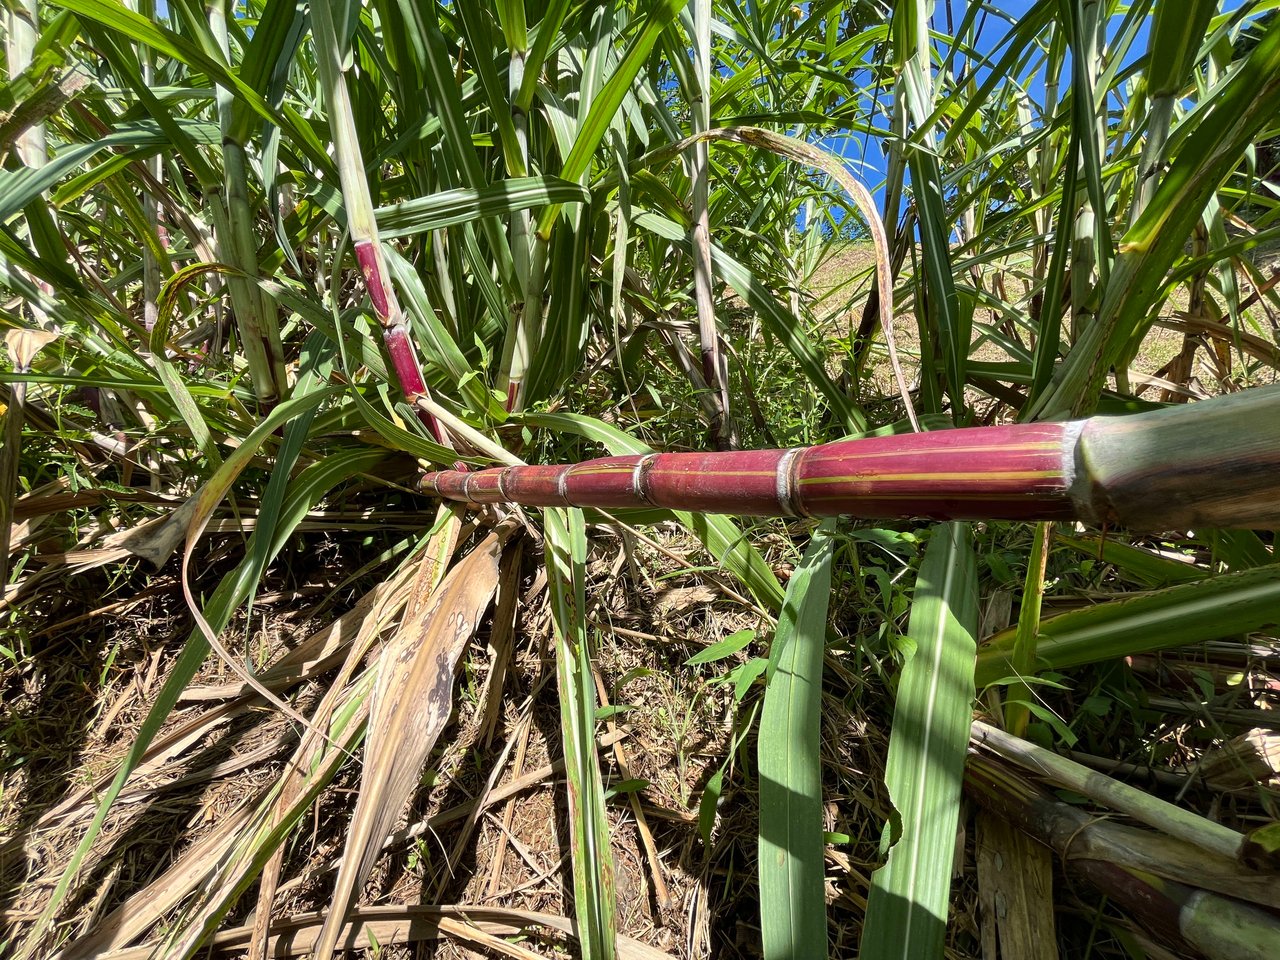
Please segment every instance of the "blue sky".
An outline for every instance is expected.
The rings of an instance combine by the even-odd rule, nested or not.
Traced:
[[[824,145],[845,157],[856,173],[869,184],[877,186],[884,176],[884,158],[880,151],[880,141],[860,134],[849,134],[824,140]],[[981,22],[981,30],[975,45],[979,53],[986,55],[996,50],[1011,28],[1009,20],[989,12]],[[1015,20],[1025,15],[1038,0],[988,0],[988,4]],[[1143,21],[1122,64],[1126,65],[1145,55],[1149,38],[1149,21]],[[933,28],[936,34],[947,35],[948,0],[937,0],[933,20]],[[1032,100],[1038,103],[1043,102],[1045,77],[1041,74],[1032,78],[1029,90]],[[958,26],[965,14],[966,0],[950,0],[951,21]],[[1237,10],[1246,0],[1225,0],[1219,5],[1222,10]],[[1109,36],[1113,38],[1120,28],[1122,17],[1115,17],[1110,24]],[[881,110],[885,108],[888,94],[881,94]],[[876,188],[877,201],[882,201],[883,191]],[[1070,71],[1069,54],[1063,71]],[[1165,0],[1172,3],[1180,0]],[[1062,80],[1065,86],[1067,75]]]

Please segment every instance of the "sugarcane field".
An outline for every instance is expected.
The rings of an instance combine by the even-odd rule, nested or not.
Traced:
[[[205,0],[8,0],[0,14],[0,339],[0,958],[16,960],[1275,960],[1280,954],[1280,5],[1272,0]]]

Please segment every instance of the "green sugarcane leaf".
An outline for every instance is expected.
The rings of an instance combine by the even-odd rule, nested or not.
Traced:
[[[1274,564],[1098,604],[1042,621],[1037,646],[1037,666],[1042,670],[1056,670],[1170,648],[1250,631],[1280,623],[1280,564]],[[982,687],[1014,674],[1009,665],[1016,631],[1006,630],[996,634],[978,655],[975,681]]]
[[[151,339],[152,363],[182,419],[188,424],[194,440],[214,470],[222,464],[222,457],[203,414],[187,386],[165,353],[168,327],[168,312],[162,312],[160,318],[153,329]]]
[[[500,216],[553,203],[589,203],[590,193],[583,186],[555,177],[506,178],[502,183],[478,188],[457,188],[378,208],[375,212],[380,233],[386,239],[414,235],[478,220],[484,217]]]
[[[1012,76],[1022,75],[1026,61],[1033,53],[1037,36],[1043,33],[1056,14],[1056,0],[1037,0],[1032,7],[1020,16],[1013,28],[981,63],[975,65],[980,78],[984,67],[991,67],[977,88],[959,85],[937,107],[924,126],[934,130],[946,110],[958,106],[960,111],[949,119],[938,153],[946,156],[972,129],[971,120],[991,99],[996,90]],[[1001,46],[1006,48],[1000,59],[991,66],[991,59]]]
[[[827,520],[817,530],[788,585],[772,647],[758,743],[760,821],[758,859],[762,939],[765,960],[827,957],[827,933],[824,885],[825,872],[820,761],[819,757],[823,659],[830,597],[835,521]]]
[[[152,121],[140,121],[136,123],[121,124],[111,133],[94,142],[66,149],[44,166],[36,168],[23,168],[0,172],[0,220],[6,220],[48,191],[65,176],[73,171],[79,171],[100,152],[117,147],[147,148],[145,156],[163,148],[166,142],[163,131]],[[215,125],[183,121],[178,125],[193,142],[209,144],[218,142],[218,131]]]
[[[1188,235],[1199,220],[1211,195],[1238,164],[1255,136],[1280,113],[1280,22],[1273,24],[1247,58],[1217,90],[1211,110],[1194,124],[1187,117],[1174,133],[1169,149],[1176,154],[1149,205],[1120,241],[1120,255],[1105,287],[1097,321],[1076,341],[1055,385],[1035,403],[1030,415],[1043,420],[1088,413],[1097,400],[1102,379],[1136,331],[1148,329],[1156,293],[1164,285],[1169,268],[1181,254]]]
[[[1161,587],[1179,583],[1201,581],[1209,575],[1208,570],[1194,564],[1159,555],[1151,550],[1117,541],[1113,538],[1098,536],[1076,537],[1065,536],[1057,538],[1057,542],[1078,552],[1083,558],[1098,559],[1114,566],[1123,577],[1148,587]]]
[[[111,180],[140,160],[146,159],[147,151],[143,150],[136,153],[132,151],[121,153],[103,160],[88,168],[86,172],[67,180],[52,193],[52,207],[63,208],[74,203],[99,184]]]
[[[44,385],[65,385],[73,387],[89,386],[133,391],[146,394],[165,393],[165,385],[159,381],[133,380],[107,376],[75,376],[39,373],[14,373],[0,371],[0,383],[36,383]],[[191,396],[226,399],[231,393],[231,388],[225,385],[188,383],[186,387]]]
[[[755,636],[755,630],[748,628],[737,632],[709,646],[685,661],[685,666],[693,666],[713,662],[727,658],[740,651],[750,644]]]
[[[496,5],[496,14],[510,49],[515,52],[525,52],[529,45],[527,24],[525,18],[524,4],[518,0],[500,0]]]
[[[1217,0],[1159,0],[1154,7],[1145,76],[1148,84],[1148,96],[1153,98],[1176,95],[1184,85],[1205,39],[1208,26],[1219,5]]]
[[[441,140],[441,150],[462,185],[478,190],[487,183],[482,163],[474,144],[461,90],[454,77],[454,61],[436,15],[423,16],[430,8],[419,9],[417,5],[400,0],[399,8],[418,36],[426,74],[431,80],[427,91],[433,111],[443,124],[444,135]],[[489,244],[489,257],[487,269],[496,266],[498,277],[509,279],[514,275],[513,255],[505,232],[496,218],[486,216],[479,225]]]
[[[569,0],[552,0],[547,4],[545,14],[539,23],[532,47],[526,57],[523,77],[513,105],[527,113],[531,107],[538,80],[547,57],[552,49],[553,43],[563,41],[564,35],[560,29],[570,6]]]
[[[699,801],[698,822],[698,831],[704,846],[710,843],[712,830],[714,826],[719,802],[723,792],[725,767],[721,766],[708,780]]]
[[[309,438],[318,407],[311,406],[288,423],[284,429],[270,479],[262,496],[258,522],[260,528],[268,533],[276,529],[290,488],[308,490],[314,479],[301,483],[308,474],[321,477],[327,490],[344,476],[354,452],[358,470],[372,467],[378,460],[377,451],[362,447],[328,455],[306,469],[292,484],[290,478]],[[320,331],[313,331],[303,345],[298,377],[292,394],[296,398],[326,388],[333,365],[334,346]],[[259,581],[270,559],[281,546],[269,536],[256,537],[247,559],[250,567],[248,574],[254,582]]]
[[[1034,662],[1044,594],[1046,567],[1054,525],[1046,521],[1036,524],[1029,556],[1013,650],[1013,665],[1020,675],[1030,675]],[[1016,736],[1024,736],[1028,717],[1026,705],[1032,698],[1031,691],[1023,684],[1017,684],[1010,689],[1004,712],[1005,729]]]
[[[186,38],[150,19],[130,10],[122,4],[101,0],[59,0],[59,5],[79,16],[144,45],[205,75],[214,82],[235,93],[245,106],[266,120],[286,125],[265,100],[233,71]]]
[[[1223,563],[1230,573],[1274,563],[1275,559],[1268,546],[1257,534],[1249,530],[1212,530],[1205,533],[1204,538],[1212,547],[1214,558]]]
[[[953,409],[959,418],[963,416],[966,369],[972,323],[972,310],[961,309],[952,270],[949,241],[950,226],[944,204],[941,170],[936,157],[918,146],[909,148],[908,161],[913,183],[918,185],[916,201],[921,233],[921,249],[928,295],[929,319],[933,321],[944,363],[944,374]]]
[[[357,318],[363,315],[359,309],[349,309],[340,316],[331,307],[309,298],[293,282],[259,279],[258,284],[280,305],[297,314],[330,339],[341,349],[355,351],[353,356],[343,355],[343,363],[350,371],[366,366],[373,379],[383,382],[388,380],[390,373],[376,342],[361,326]],[[343,332],[343,342],[339,343],[339,331]]]
[[[976,560],[967,523],[948,523],[937,526],[928,544],[916,586],[908,628],[916,649],[902,669],[894,712],[885,777],[896,812],[888,828],[894,842],[886,865],[873,875],[860,951],[863,960],[921,960],[942,957],[963,770],[972,715],[977,599]]]
[[[565,160],[559,176],[575,182],[587,172],[591,159],[609,128],[617,122],[619,108],[636,83],[636,79],[661,35],[671,21],[685,4],[685,0],[656,0],[646,16],[641,19],[642,28],[605,84],[592,101],[587,115],[580,120],[572,147]],[[560,208],[553,204],[545,208],[537,224],[537,234],[546,237]]]
[[[595,729],[596,693],[588,649],[585,589],[586,535],[582,511],[575,509],[549,509],[544,513],[548,583],[552,599],[556,637],[557,671],[569,806],[575,913],[583,960],[608,960],[616,955],[616,909],[613,866],[602,779],[596,752]]]
[[[1063,292],[1065,288],[1067,266],[1071,248],[1071,239],[1077,207],[1078,177],[1075,172],[1080,154],[1080,130],[1073,125],[1068,140],[1066,162],[1068,172],[1064,176],[1054,243],[1044,290],[1042,296],[1037,339],[1032,367],[1032,386],[1030,397],[1034,400],[1047,388],[1059,359],[1059,349],[1061,338]]]
[[[491,113],[498,133],[507,172],[513,176],[524,176],[528,170],[513,119],[513,110],[503,107],[509,100],[509,87],[499,75],[498,66],[501,61],[485,56],[474,57],[475,70],[488,102],[494,108]],[[456,7],[465,42],[472,50],[491,50],[495,48],[489,25],[488,11],[479,4],[463,3]],[[519,40],[508,31],[508,41],[512,54],[509,61],[509,69],[523,68],[523,63],[516,54],[525,52],[524,20],[523,3],[515,3],[511,12],[519,24],[517,31]]]

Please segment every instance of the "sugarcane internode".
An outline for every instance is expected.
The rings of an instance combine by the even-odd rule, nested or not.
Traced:
[[[1183,530],[1206,526],[1266,529],[1280,528],[1280,388],[1262,388],[1202,402],[1123,417],[1099,417],[1064,423],[1016,424],[859,439],[786,450],[650,454],[601,458],[570,465],[505,467],[470,472],[442,471],[425,475],[423,488],[444,498],[478,504],[509,502],[535,507],[568,506],[613,509],[649,506],[693,511],[766,516],[1037,520],[1073,519],[1150,531]]]

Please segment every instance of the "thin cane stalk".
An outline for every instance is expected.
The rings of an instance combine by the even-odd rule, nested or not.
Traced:
[[[17,0],[6,14],[6,55],[9,79],[13,80],[21,75],[31,64],[39,35],[40,23],[36,0]],[[44,168],[48,162],[46,126],[43,122],[35,122],[20,133],[13,144],[18,157],[28,169]],[[29,306],[38,325],[47,321],[47,313],[33,301]],[[34,281],[43,293],[52,294],[54,289],[47,281],[33,276]],[[51,206],[50,217],[57,216]]]
[[[533,279],[533,263],[531,258],[532,220],[529,210],[519,210],[512,213],[509,227],[513,272],[513,298],[508,309],[508,330],[503,347],[503,354],[497,386],[505,398],[505,408],[509,411],[519,409],[522,402],[522,386],[530,355],[529,340],[531,329],[528,316]],[[526,176],[529,166],[528,112],[531,104],[520,99],[529,63],[529,40],[523,7],[517,3],[500,7],[503,30],[509,49],[508,94],[510,101],[510,137],[512,144],[503,152],[508,175],[512,177]]]
[[[39,22],[36,0],[17,0],[7,12],[6,56],[8,64],[8,75],[11,80],[19,76],[31,63],[34,49],[39,33]],[[47,160],[45,123],[39,122],[32,124],[19,135],[14,145],[19,157],[26,166],[32,168],[43,167]]]
[[[691,173],[693,221],[690,230],[690,244],[693,257],[694,286],[701,356],[702,375],[708,390],[705,395],[713,447],[723,450],[733,446],[734,430],[730,412],[726,360],[720,349],[713,296],[709,203],[709,143],[704,139],[697,139],[690,147],[687,162]],[[692,3],[695,35],[693,45],[694,63],[691,111],[692,131],[696,136],[710,130],[711,25],[711,0],[696,0]]]
[[[1147,130],[1139,162],[1134,200],[1130,210],[1129,227],[1136,223],[1153,198],[1167,154],[1167,146],[1177,99],[1195,63],[1209,23],[1218,6],[1216,0],[1161,0],[1154,8],[1145,76],[1150,104],[1147,119]]]
[[[156,251],[152,249],[150,244],[143,244],[143,282],[144,326],[148,332],[154,329],[158,319],[158,303],[161,291],[162,273],[170,272],[168,262],[162,265]],[[147,225],[156,236],[162,251],[167,244],[159,229],[159,207],[155,191],[145,188],[142,192],[142,208]],[[144,84],[154,85],[156,81],[154,56],[150,48],[143,47],[138,50]],[[163,183],[162,159],[158,154],[145,160],[145,168],[151,180],[158,185]],[[150,18],[155,16],[155,0],[142,0],[138,4],[138,12]]]
[[[317,0],[312,6],[312,19],[318,67],[336,155],[348,225],[360,269],[376,316],[383,329],[384,342],[404,394],[433,438],[448,446],[447,438],[435,417],[413,401],[428,394],[416,350],[409,336],[406,320],[395,293],[381,248],[372,201],[356,129],[352,105],[342,66],[345,43],[338,37],[334,7],[330,0]]]
[[[255,218],[249,204],[247,190],[247,162],[243,144],[231,135],[234,112],[234,93],[226,87],[216,86],[215,97],[222,139],[223,177],[220,197],[215,197],[212,205],[218,220],[216,237],[220,259],[236,268],[237,273],[227,277],[240,336],[240,343],[255,393],[260,402],[272,404],[285,395],[286,375],[279,327],[274,305],[254,280],[258,275],[257,249],[254,234]],[[225,62],[229,64],[232,57],[223,0],[212,0],[205,9],[211,33]]]

